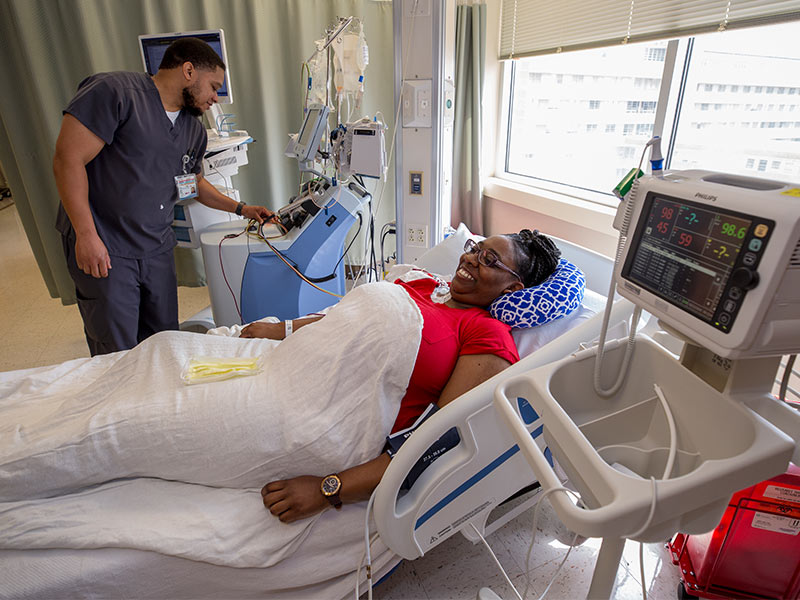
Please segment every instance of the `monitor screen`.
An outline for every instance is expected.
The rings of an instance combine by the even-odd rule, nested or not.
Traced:
[[[312,108],[309,110],[303,123],[302,129],[299,136],[299,144],[304,147],[307,147],[312,140],[315,129],[320,116],[321,110]]]
[[[179,32],[139,36],[139,42],[141,54],[145,69],[148,74],[153,75],[157,72],[166,49],[173,41],[185,37],[196,37],[208,43],[220,57],[226,66],[225,80],[222,87],[218,91],[219,103],[233,103],[233,98],[230,79],[230,65],[228,61],[225,46],[223,30],[217,29],[215,30],[208,30],[184,32]]]
[[[650,192],[646,198],[637,230],[632,243],[633,252],[629,253],[621,275],[727,334],[738,309],[737,301],[743,292],[731,282],[731,275],[738,267],[755,268],[750,250],[759,249],[766,243],[766,238],[755,224],[768,231],[774,227],[774,222],[753,217],[749,215]]]

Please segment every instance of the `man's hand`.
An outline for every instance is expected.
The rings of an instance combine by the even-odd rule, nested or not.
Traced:
[[[82,270],[85,274],[90,275],[96,278],[106,278],[111,267],[111,262],[106,247],[98,235],[94,234],[87,234],[77,238],[75,246],[76,261],[78,268]]]
[[[271,211],[262,206],[246,205],[242,209],[242,215],[246,218],[255,220],[260,223],[267,221],[273,221],[276,215]]]
[[[320,486],[323,478],[314,476],[303,476],[290,479],[271,482],[262,488],[261,493],[264,505],[275,516],[285,523],[289,523],[294,521],[312,516],[330,506],[329,502],[322,494]]]
[[[240,333],[240,338],[260,338],[278,340],[283,340],[285,336],[285,325],[283,322],[277,323],[255,322],[244,327]]]

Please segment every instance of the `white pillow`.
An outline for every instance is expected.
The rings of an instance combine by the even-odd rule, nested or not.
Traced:
[[[464,245],[469,238],[478,241],[486,238],[471,233],[465,224],[461,223],[454,233],[419,257],[414,266],[442,276],[453,276],[457,267],[459,258],[464,251]]]
[[[586,288],[581,306],[571,314],[540,326],[530,328],[512,329],[512,336],[515,342],[520,358],[525,357],[579,324],[587,320],[605,308],[605,298],[601,295]]]

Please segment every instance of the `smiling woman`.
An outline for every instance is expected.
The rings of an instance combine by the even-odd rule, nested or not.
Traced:
[[[409,427],[432,404],[442,407],[519,360],[509,326],[491,317],[486,308],[500,296],[543,281],[555,270],[560,252],[548,237],[524,229],[518,234],[492,236],[478,244],[468,242],[461,257],[452,282],[449,286],[438,276],[407,267],[400,277],[388,278],[403,287],[419,309],[423,320],[422,336],[413,371],[393,427],[393,432]],[[270,482],[262,489],[263,504],[282,521],[289,522],[308,517],[331,505],[339,509],[341,504],[366,500],[379,482],[390,461],[389,454],[383,453],[375,459],[339,473],[310,475]],[[275,324],[258,323],[248,326],[242,333],[242,337],[271,337],[282,340],[291,331],[310,323],[310,319],[294,321],[291,327]]]

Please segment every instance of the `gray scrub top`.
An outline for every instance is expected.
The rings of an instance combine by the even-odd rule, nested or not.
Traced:
[[[166,113],[157,89],[150,76],[144,73],[124,72],[94,74],[81,82],[76,95],[63,112],[71,114],[107,144],[87,166],[89,186],[89,203],[98,233],[110,255],[138,259],[158,254],[174,247],[177,241],[171,227],[177,195],[174,177],[183,173],[182,157],[190,156],[185,172],[200,173],[207,142],[206,132],[199,120],[182,110],[173,125]],[[60,204],[56,227],[64,235],[75,236],[64,207]]]

